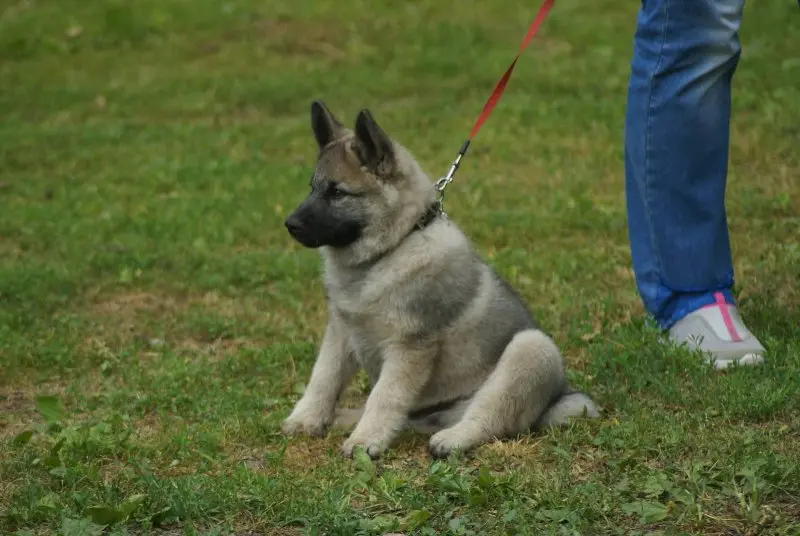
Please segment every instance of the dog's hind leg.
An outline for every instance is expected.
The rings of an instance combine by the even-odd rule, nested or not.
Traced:
[[[467,406],[468,401],[462,401],[450,408],[427,415],[423,417],[410,419],[408,424],[415,432],[430,435],[455,424],[462,418]],[[334,420],[332,427],[339,430],[346,431],[351,431],[357,424],[363,415],[364,411],[363,407],[359,408],[337,408]]]
[[[563,364],[559,350],[551,339],[541,331],[531,329],[517,333],[506,347],[494,370],[473,397],[464,414],[463,418],[452,426],[435,433],[428,444],[431,454],[436,457],[446,457],[452,450],[466,451],[492,439],[504,437],[528,431],[538,418],[565,389],[565,381]]]
[[[461,420],[469,404],[470,398],[458,401],[449,407],[429,414],[422,417],[411,418],[409,422],[412,429],[418,433],[430,435],[454,425]]]
[[[354,429],[363,415],[364,411],[363,407],[359,408],[336,408],[333,427],[340,430],[351,431]]]

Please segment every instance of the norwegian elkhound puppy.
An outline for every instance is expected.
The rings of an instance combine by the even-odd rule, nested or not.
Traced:
[[[432,456],[445,457],[452,451],[466,451],[492,439],[512,436],[545,426],[566,423],[570,416],[598,417],[599,413],[590,397],[568,389],[562,356],[551,338],[540,330],[520,297],[477,255],[465,234],[439,211],[435,186],[406,149],[384,132],[366,109],[360,112],[352,130],[345,127],[319,100],[311,106],[311,122],[319,153],[309,195],[284,223],[292,237],[305,247],[319,248],[324,262],[324,281],[328,305],[328,322],[306,391],[282,426],[283,433],[321,436],[337,421],[347,427],[347,412],[334,409],[340,395],[360,366],[365,370],[372,387],[364,408],[350,417],[355,428],[342,447],[344,456],[351,456],[355,447],[362,447],[372,458],[378,457],[406,425],[431,435],[429,449]]]

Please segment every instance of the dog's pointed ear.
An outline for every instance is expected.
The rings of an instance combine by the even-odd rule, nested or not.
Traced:
[[[321,100],[315,100],[311,106],[311,122],[312,128],[315,138],[320,150],[339,137],[343,134],[344,127]]]
[[[365,109],[358,113],[355,125],[356,151],[363,165],[378,175],[389,175],[394,169],[394,151],[392,141],[376,122],[369,111]]]

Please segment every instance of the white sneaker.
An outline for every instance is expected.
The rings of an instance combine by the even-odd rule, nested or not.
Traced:
[[[762,345],[745,326],[736,307],[725,302],[724,296],[720,293],[715,293],[716,302],[691,313],[676,323],[669,331],[670,338],[678,344],[685,345],[692,350],[698,349],[708,355],[708,360],[717,369],[724,369],[734,364],[743,365],[757,365],[763,363],[765,350]]]

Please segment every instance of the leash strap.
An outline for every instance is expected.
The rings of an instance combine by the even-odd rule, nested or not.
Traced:
[[[469,148],[471,142],[492,112],[504,91],[518,60],[532,39],[538,31],[542,23],[555,3],[555,0],[544,0],[521,43],[516,56],[496,85],[486,102],[481,112],[476,120],[468,137],[462,145],[456,158],[445,176],[439,179],[436,184],[436,189],[442,194],[444,189],[452,180],[461,160]]]
[[[554,4],[555,0],[545,0],[528,30],[520,46],[516,56],[499,81],[485,104],[470,133],[468,140],[471,140],[475,136],[491,113],[504,91],[518,60],[532,39],[538,31],[540,26]]]

